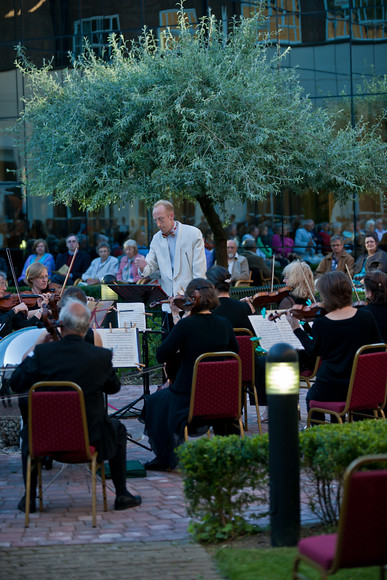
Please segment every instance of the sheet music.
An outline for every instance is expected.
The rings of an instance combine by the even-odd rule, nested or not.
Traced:
[[[116,328],[112,329],[99,329],[98,332],[101,336],[104,348],[107,348],[112,351],[113,355],[112,363],[114,368],[120,368],[135,367],[140,362],[139,357],[139,347],[138,332],[137,328]]]
[[[290,344],[295,350],[303,350],[304,348],[299,340],[292,330],[288,322],[285,317],[278,318],[275,322],[269,320],[261,315],[250,315],[249,319],[253,327],[255,333],[257,337],[260,337],[260,344],[265,350],[269,350],[274,345],[283,342]]]
[[[117,322],[119,328],[124,328],[126,322],[128,329],[135,324],[137,328],[141,331],[146,330],[145,311],[145,306],[143,302],[134,303],[130,302],[131,303],[117,303]]]

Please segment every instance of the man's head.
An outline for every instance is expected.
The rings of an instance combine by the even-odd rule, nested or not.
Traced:
[[[110,247],[108,243],[104,242],[103,242],[98,245],[97,250],[98,254],[102,261],[103,262],[107,260],[110,254]]]
[[[75,299],[69,299],[61,310],[59,317],[62,327],[62,335],[71,334],[75,334],[84,337],[88,330],[90,322],[90,312],[86,305]]]
[[[63,293],[60,303],[62,309],[69,300],[77,300],[83,303],[83,304],[87,304],[87,299],[86,295],[80,286],[68,286]]]
[[[304,228],[309,232],[313,230],[315,226],[314,221],[310,219],[308,220],[306,220],[304,224]]]
[[[330,243],[332,251],[336,256],[340,256],[342,253],[344,249],[344,242],[342,237],[337,235],[331,237]]]
[[[66,238],[66,245],[70,254],[72,254],[76,251],[74,250],[79,247],[79,242],[77,236],[74,234],[69,234]]]
[[[243,243],[242,245],[245,250],[251,251],[255,252],[257,248],[256,243],[254,240],[250,239],[246,239]]]
[[[174,225],[174,210],[173,205],[169,202],[165,200],[160,200],[154,204],[153,209],[153,219],[156,224],[158,228],[163,234],[167,234],[173,229]]]
[[[228,258],[233,258],[237,252],[237,245],[235,241],[233,240],[228,240],[227,243],[227,250]]]

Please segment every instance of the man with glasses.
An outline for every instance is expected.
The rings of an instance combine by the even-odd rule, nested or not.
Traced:
[[[58,255],[55,266],[56,270],[50,281],[61,284],[64,282],[66,274],[71,263],[74,254],[77,248],[79,248],[79,240],[75,234],[69,234],[66,239],[67,252]],[[75,280],[79,279],[88,268],[91,262],[90,256],[84,250],[78,250],[77,254],[74,261],[71,272],[68,279],[67,285],[72,285]]]
[[[149,252],[146,257],[138,256],[134,262],[143,277],[148,277],[157,272],[162,288],[167,295],[171,297],[184,292],[190,281],[195,278],[205,278],[206,268],[206,260],[202,232],[196,227],[182,224],[175,220],[173,204],[165,200],[160,200],[153,206],[153,219],[159,230],[153,237],[150,246]],[[170,310],[168,305],[164,305],[166,311]]]
[[[348,269],[351,276],[353,276],[354,268],[354,258],[344,250],[344,241],[342,237],[338,235],[333,235],[330,241],[332,252],[331,252],[321,260],[315,272],[316,278],[317,279],[321,277],[326,273],[337,270],[343,272],[348,276]]]

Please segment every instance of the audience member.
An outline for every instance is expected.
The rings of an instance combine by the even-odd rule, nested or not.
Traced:
[[[287,259],[292,252],[294,245],[294,241],[289,235],[289,226],[285,225],[284,224],[283,229],[281,224],[276,224],[273,229],[274,231],[271,243],[274,253],[278,256]],[[283,237],[282,234],[282,229],[283,231]]]
[[[119,263],[118,259],[110,255],[110,247],[108,243],[104,242],[99,244],[97,249],[99,256],[99,258],[94,259],[87,270],[81,277],[83,282],[89,285],[100,284],[103,277],[107,275],[111,275],[116,276],[119,268]]]
[[[375,233],[377,234],[379,242],[380,243],[382,239],[384,234],[386,231],[383,226],[383,220],[380,218],[376,220],[375,225]]]
[[[307,261],[314,261],[316,244],[313,238],[314,221],[310,219],[304,222],[303,226],[298,228],[296,232],[294,250],[297,255],[301,257]]]
[[[340,236],[336,235],[331,238],[330,244],[332,251],[321,260],[315,272],[316,278],[319,278],[328,272],[337,270],[343,272],[348,276],[348,270],[351,277],[353,276],[354,266],[354,258],[344,250],[344,239]]]
[[[271,259],[273,252],[272,248],[268,245],[266,239],[268,235],[268,227],[264,222],[258,226],[258,236],[256,240],[257,247],[262,253],[265,258],[269,260]]]
[[[387,253],[382,250],[378,249],[378,236],[373,232],[372,234],[367,234],[365,238],[365,248],[366,252],[359,257],[356,261],[354,271],[357,278],[362,279],[367,272],[374,270],[378,270],[387,273]]]
[[[318,245],[321,250],[322,255],[326,255],[329,253],[330,249],[330,243],[331,237],[329,233],[329,231],[330,227],[328,222],[324,222],[320,225],[320,229],[318,233]]]
[[[238,250],[236,242],[233,240],[227,240],[228,267],[230,273],[231,279],[232,284],[234,284],[239,280],[248,280],[250,275],[248,262],[246,258],[238,254],[237,250]]]
[[[248,267],[252,274],[254,285],[258,286],[262,285],[263,279],[270,278],[271,272],[267,265],[265,261],[262,257],[257,255],[256,250],[256,245],[254,239],[246,239],[242,245],[243,250],[242,255],[246,258],[248,263]]]
[[[49,278],[51,278],[52,273],[55,267],[54,257],[48,251],[48,247],[46,241],[43,239],[36,239],[32,247],[32,253],[27,259],[24,265],[21,275],[18,280],[20,283],[27,284],[26,276],[26,272],[28,267],[33,263],[37,262],[43,265],[47,268]]]
[[[79,248],[79,242],[78,238],[75,234],[71,233],[66,236],[66,243],[67,251],[59,254],[56,260],[55,266],[56,270],[52,278],[52,282],[56,283],[63,284],[74,254],[76,249]],[[71,272],[68,278],[67,285],[71,285],[82,276],[82,274],[86,271],[90,264],[90,257],[84,250],[79,249],[74,260]]]
[[[138,252],[137,241],[129,239],[124,242],[123,247],[125,254],[121,259],[119,264],[119,268],[116,276],[118,281],[129,282],[134,283],[141,279],[138,269],[134,264],[134,260],[139,256]]]

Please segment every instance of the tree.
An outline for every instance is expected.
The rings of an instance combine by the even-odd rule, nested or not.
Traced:
[[[228,203],[233,200],[261,200],[271,193],[280,194],[284,187],[299,191],[328,188],[343,200],[359,192],[383,193],[382,177],[385,173],[385,146],[380,139],[359,125],[336,131],[334,120],[325,111],[314,109],[309,99],[305,97],[294,70],[280,69],[280,56],[268,57],[268,46],[260,32],[262,21],[259,11],[253,18],[235,21],[225,43],[221,24],[213,17],[204,18],[194,30],[187,25],[181,5],[178,39],[167,32],[164,50],[159,50],[156,39],[146,30],[137,43],[126,44],[122,38],[110,37],[112,55],[107,63],[88,50],[63,74],[52,72],[49,64],[38,69],[28,63],[21,53],[18,65],[29,83],[32,92],[21,117],[31,128],[27,145],[28,188],[33,195],[53,194],[55,201],[67,204],[77,201],[84,208],[95,209],[108,203],[119,203],[141,198],[149,204],[162,197],[183,198],[198,202],[214,235],[219,263],[226,263],[226,234],[217,207],[226,215]]]

